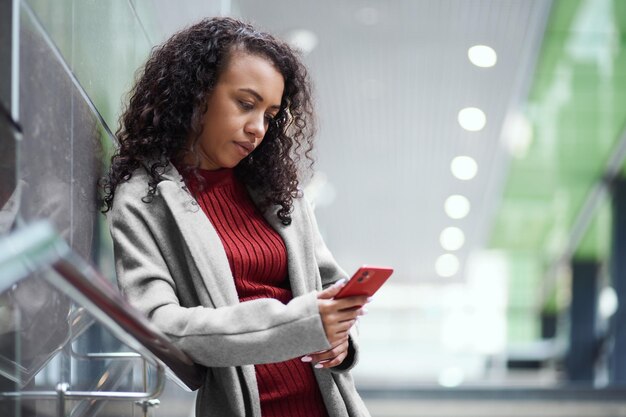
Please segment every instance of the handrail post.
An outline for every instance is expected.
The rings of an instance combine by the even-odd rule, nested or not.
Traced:
[[[142,372],[143,388],[145,392],[147,390],[148,382],[148,374],[147,363],[145,357],[144,357],[142,361]],[[148,404],[147,406],[145,399],[142,404],[143,413],[143,417],[149,417],[147,416],[147,412]]]
[[[66,394],[69,388],[69,384],[64,382],[57,384],[56,389],[57,393],[58,401],[57,413],[58,417],[66,417]]]
[[[158,399],[150,399],[146,400],[136,401],[135,404],[139,406],[142,409],[144,417],[148,417],[148,410],[154,407],[155,408],[159,406],[160,404],[160,400]]]

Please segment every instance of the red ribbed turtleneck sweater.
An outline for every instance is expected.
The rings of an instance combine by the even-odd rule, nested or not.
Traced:
[[[261,298],[274,298],[286,304],[293,298],[287,276],[287,257],[285,245],[280,236],[267,222],[251,200],[245,187],[235,177],[233,169],[221,169],[216,171],[196,170],[205,183],[203,187],[192,173],[185,174],[185,180],[189,189],[215,228],[222,241],[234,279],[240,302]],[[303,363],[298,357],[285,362],[270,364],[255,365],[256,374],[261,403],[262,417],[328,417],[319,388],[310,363]]]

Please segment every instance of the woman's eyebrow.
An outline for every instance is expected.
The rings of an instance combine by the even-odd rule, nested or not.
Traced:
[[[240,88],[239,91],[246,92],[254,96],[259,102],[263,102],[264,100],[262,96],[256,91],[254,89],[248,88]],[[276,109],[280,109],[280,105],[273,105],[269,108]]]

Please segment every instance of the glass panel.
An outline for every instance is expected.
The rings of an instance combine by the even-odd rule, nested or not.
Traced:
[[[101,326],[92,326],[96,319],[82,307],[74,307],[67,296],[48,283],[49,275],[57,275],[56,271],[45,268],[31,274],[9,290],[0,295],[1,330],[0,345],[0,374],[4,383],[0,392],[29,391],[53,391],[59,382],[67,382],[73,391],[108,391],[141,392],[151,383],[152,366],[145,364],[143,360]],[[22,399],[20,407],[23,414],[55,412],[55,401]],[[104,340],[116,341],[86,351],[81,349],[91,330],[104,333]],[[72,408],[76,406],[83,410],[90,408],[94,410],[103,408],[105,403],[97,404],[89,401],[72,403]],[[122,415],[131,415],[134,405],[129,401],[124,404],[115,404],[115,410],[125,410]],[[103,352],[126,356],[122,358],[93,357],[95,353]],[[5,399],[1,404],[5,407],[14,400]],[[84,367],[85,362],[95,366]],[[144,372],[149,379],[144,380]],[[8,388],[7,382],[13,382]],[[89,369],[88,374],[83,371]]]
[[[0,368],[0,409],[5,411],[2,415],[11,415],[15,409],[28,411],[44,409],[57,395],[54,391],[60,382],[69,385],[68,397],[77,391],[106,391],[121,395],[136,395],[127,402],[159,391],[164,377],[161,372],[154,374],[144,358],[155,364],[155,355],[174,370],[193,379],[194,386],[198,386],[201,376],[184,355],[169,343],[163,335],[154,333],[145,318],[135,316],[116,289],[77,256],[53,230],[48,222],[40,223],[20,229],[0,241]],[[97,412],[105,405],[91,401],[75,402],[82,411]],[[17,404],[15,393],[24,397]],[[44,392],[33,399],[33,391]]]
[[[33,378],[51,358],[54,352],[60,349],[68,342],[70,335],[68,319],[71,308],[70,299],[56,291],[37,275],[16,284],[10,291],[3,294],[3,320],[7,323],[3,335],[3,348],[0,354],[0,371],[7,377],[12,379],[22,387],[31,383]]]

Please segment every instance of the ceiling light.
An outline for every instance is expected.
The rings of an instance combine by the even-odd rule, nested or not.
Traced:
[[[451,163],[451,170],[454,176],[459,179],[464,180],[469,180],[475,177],[478,167],[476,161],[472,158],[468,156],[458,156],[453,159]]]
[[[455,255],[451,254],[445,254],[438,257],[435,264],[435,270],[438,275],[445,278],[451,277],[457,273],[459,269],[459,260]]]
[[[317,46],[318,42],[318,38],[315,33],[309,30],[303,29],[298,29],[288,32],[284,37],[288,44],[292,47],[301,51],[303,55],[307,55]]]
[[[469,107],[463,109],[459,111],[458,117],[458,121],[461,126],[465,129],[469,131],[479,131],[483,129],[486,123],[486,117],[485,113],[481,110],[477,108],[473,107]]]
[[[470,208],[470,203],[468,199],[464,196],[460,195],[450,195],[446,200],[444,204],[444,208],[446,213],[450,218],[455,219],[460,219],[465,217],[469,214]]]
[[[497,55],[494,49],[488,46],[484,45],[476,45],[468,48],[468,57],[471,62],[476,66],[485,68],[492,67],[496,64],[497,60]]]
[[[459,249],[463,246],[465,241],[465,237],[463,232],[460,228],[454,227],[447,227],[441,232],[440,237],[440,243],[442,247],[446,250],[450,251],[454,251]]]

